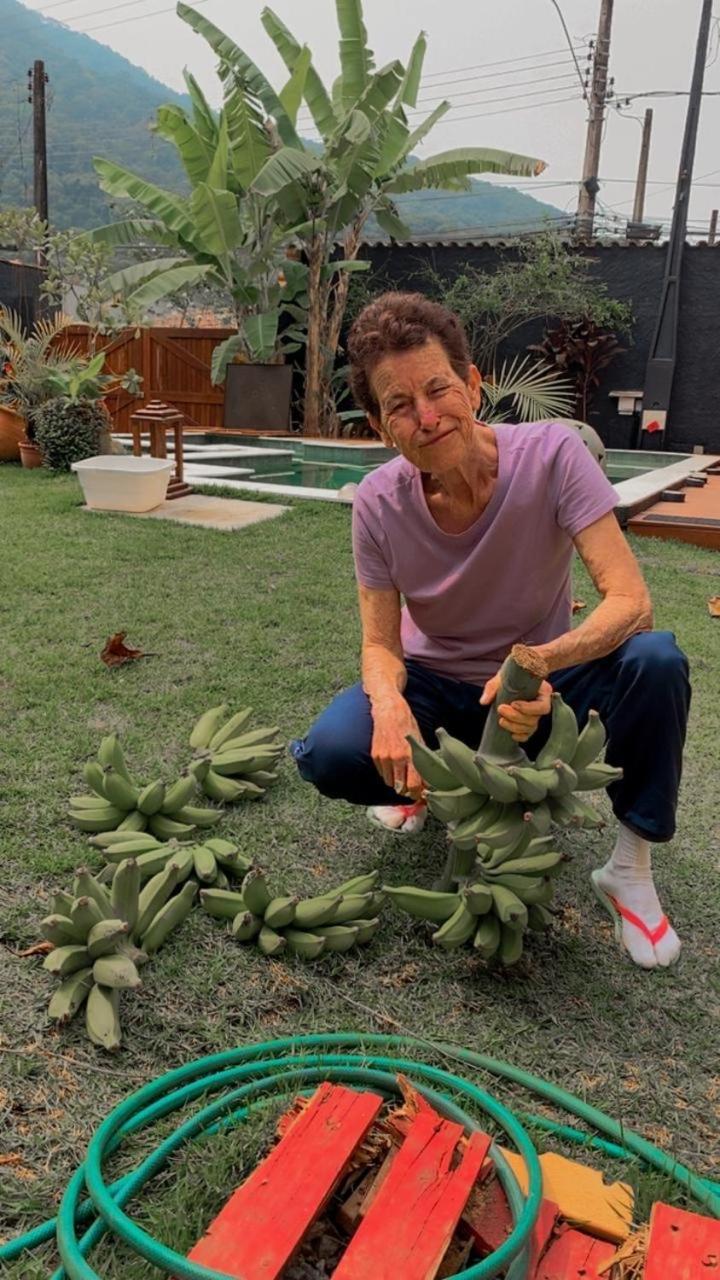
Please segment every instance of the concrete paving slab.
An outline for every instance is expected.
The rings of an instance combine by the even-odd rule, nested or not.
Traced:
[[[279,504],[262,503],[194,494],[184,497],[166,501],[152,510],[144,513],[98,512],[84,506],[83,510],[96,514],[110,514],[125,515],[131,518],[164,520],[223,531],[234,531],[284,514],[290,508]]]
[[[220,465],[213,465],[203,462],[186,462],[184,468],[185,477],[189,480],[214,477],[220,478],[225,477],[229,478],[233,477],[250,476],[255,474],[254,469]]]

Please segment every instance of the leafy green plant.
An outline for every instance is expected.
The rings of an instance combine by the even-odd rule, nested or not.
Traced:
[[[547,330],[541,343],[533,345],[530,350],[542,356],[549,367],[566,376],[574,387],[574,416],[587,422],[590,406],[599,386],[601,373],[624,351],[615,334],[592,320],[585,317],[574,322],[566,320]]]
[[[498,372],[487,376],[482,383],[482,399],[480,414],[483,421],[491,424],[505,422],[512,416],[516,422],[533,422],[545,419],[564,418],[570,414],[574,400],[574,390],[571,381],[560,376],[558,371],[549,369],[541,362],[534,362],[526,355],[502,363]]]
[[[102,373],[106,357],[105,351],[101,351],[86,362],[76,362],[68,366],[52,370],[49,376],[49,381],[55,397],[60,397],[71,403],[77,403],[81,401],[98,401],[120,386],[134,395],[140,395],[142,378],[132,368],[119,378],[114,375]]]
[[[41,406],[55,394],[52,377],[76,368],[79,356],[78,349],[68,342],[57,342],[69,322],[66,316],[37,320],[30,330],[26,330],[20,317],[11,309],[2,307],[0,311],[0,403],[14,407],[25,418],[27,438],[31,441],[34,437],[36,416]]]
[[[68,471],[73,463],[96,455],[100,452],[101,436],[108,428],[108,413],[101,403],[91,400],[69,400],[63,396],[46,402],[35,414],[35,438],[43,453],[43,464],[51,470]]]

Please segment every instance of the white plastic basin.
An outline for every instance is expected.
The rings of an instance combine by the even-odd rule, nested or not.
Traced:
[[[72,469],[79,477],[87,507],[101,510],[135,512],[146,512],[158,506],[165,500],[167,489],[174,466],[172,460],[142,457],[111,455],[99,455],[72,464]]]

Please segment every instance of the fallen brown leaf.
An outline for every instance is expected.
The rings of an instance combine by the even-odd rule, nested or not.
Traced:
[[[147,656],[142,650],[126,646],[124,642],[127,633],[123,631],[113,635],[108,639],[100,656],[102,661],[109,667],[114,667]]]
[[[720,596],[714,596],[709,599],[708,604],[708,609],[711,617],[720,618]]]
[[[42,940],[38,942],[27,949],[12,952],[19,958],[24,958],[39,954],[46,954],[54,949],[51,942]]]

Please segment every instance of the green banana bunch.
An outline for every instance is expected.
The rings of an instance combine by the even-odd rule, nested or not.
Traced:
[[[208,710],[197,722],[190,737],[190,744],[200,752],[190,766],[190,771],[203,793],[210,799],[223,804],[230,804],[245,800],[262,798],[267,788],[277,780],[275,768],[284,750],[277,726],[248,729],[247,725],[252,715],[252,708],[246,707],[226,718],[228,709],[225,704]],[[196,825],[204,825],[200,820]]]

